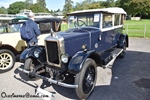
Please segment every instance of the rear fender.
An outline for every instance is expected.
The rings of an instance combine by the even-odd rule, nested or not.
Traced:
[[[96,62],[97,66],[101,66],[102,62],[101,58],[98,53],[93,50],[91,51],[86,51],[88,52],[82,51],[80,51],[75,54],[70,61],[68,65],[68,69],[70,73],[75,74],[79,73],[82,69],[84,63],[87,58],[91,58]]]
[[[27,48],[21,53],[20,57],[20,60],[23,64],[27,58],[31,58],[36,59],[41,62],[45,62],[46,61],[46,57],[45,48],[42,46],[33,46],[29,48]],[[37,59],[34,55],[34,51],[38,51],[39,52],[39,56]]]
[[[126,34],[120,34],[120,35],[117,42],[117,47],[119,48],[123,48],[125,41],[126,43],[126,47],[130,46],[129,45],[128,43],[129,43],[128,39],[128,35]]]

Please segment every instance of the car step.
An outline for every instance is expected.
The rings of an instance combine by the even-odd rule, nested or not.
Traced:
[[[104,63],[103,68],[112,68],[112,66],[114,62],[117,57],[117,55],[118,57],[120,53],[123,52],[123,49],[122,49],[116,48],[118,49],[115,49],[109,53],[112,55],[109,55],[113,57],[112,58],[106,65]],[[108,59],[108,58],[109,57],[105,58]]]

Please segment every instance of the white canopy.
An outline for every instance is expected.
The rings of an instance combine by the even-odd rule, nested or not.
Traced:
[[[112,8],[108,8],[94,9],[84,10],[72,12],[67,15],[70,15],[75,14],[88,13],[102,12],[112,13],[123,14],[127,14],[124,10],[124,9],[117,7],[110,7]]]

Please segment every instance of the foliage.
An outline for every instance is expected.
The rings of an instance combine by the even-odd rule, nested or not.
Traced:
[[[41,12],[48,12],[48,9],[41,6],[37,3],[36,3],[32,5],[31,5],[29,9],[33,11],[32,12],[36,13]]]
[[[147,19],[149,15],[150,17],[150,4],[149,0],[104,0],[82,0],[82,2],[77,2],[74,7],[73,5],[73,0],[65,0],[65,4],[63,9],[63,13],[65,17],[67,13],[78,10],[91,9],[101,8],[112,7],[116,6],[119,7],[123,8],[127,13],[128,15],[135,16],[147,16]],[[46,8],[46,4],[45,0],[37,0],[37,3],[35,4],[33,4],[33,0],[25,0],[25,2],[15,2],[9,5],[9,8],[7,10],[3,7],[0,8],[0,13],[4,13],[15,14],[19,13],[19,11],[23,9],[27,9],[31,10],[36,13],[41,12],[50,12],[52,13],[61,11],[60,9],[56,10],[50,10],[50,11]]]
[[[26,9],[27,9],[33,4],[33,0],[27,0],[25,1]]]
[[[80,3],[77,2],[75,7],[74,8],[75,11],[78,10],[93,9],[100,8],[100,4],[97,0],[97,2],[92,0],[86,0]]]
[[[7,9],[5,7],[1,6],[0,9],[0,14],[7,14]]]
[[[150,4],[149,0],[117,0],[118,3],[120,7],[121,7],[128,13],[126,14],[134,16],[138,15],[142,16],[143,15],[148,15],[149,14],[150,16]]]
[[[64,10],[63,8],[64,13],[63,13],[66,17],[66,14],[73,11],[73,1],[71,0],[65,0]]]
[[[37,3],[31,5],[29,9],[36,13],[41,12],[49,12],[49,11],[46,7],[46,5],[45,0],[37,0]]]
[[[106,2],[103,2],[103,6],[106,7],[114,7],[115,5],[115,4],[114,0],[106,0]]]
[[[41,7],[46,8],[46,4],[45,0],[37,0],[37,2]]]
[[[15,2],[9,5],[9,8],[7,9],[9,14],[16,14],[20,12],[20,10],[27,8],[25,7],[25,3],[20,1],[21,2]]]
[[[132,15],[135,16],[138,14],[141,16],[144,15],[148,15],[148,14],[150,11],[150,4],[149,0],[131,0],[130,3],[130,9],[132,9],[131,12]]]

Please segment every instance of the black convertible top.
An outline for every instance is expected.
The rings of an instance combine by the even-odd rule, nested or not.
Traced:
[[[63,21],[59,18],[51,17],[53,18],[41,18],[35,19],[35,22],[37,23],[44,22],[42,23],[47,22],[59,22]]]
[[[37,23],[42,23],[40,22],[44,23],[51,22],[55,22],[60,23],[62,20],[59,18],[52,17],[50,18],[41,18],[35,19],[36,24]],[[20,24],[25,22],[26,21],[23,21],[19,22],[15,22],[9,23],[9,25],[16,24]]]

